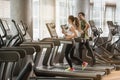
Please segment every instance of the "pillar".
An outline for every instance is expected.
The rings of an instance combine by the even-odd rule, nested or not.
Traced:
[[[84,12],[86,16],[86,19],[89,20],[90,14],[90,0],[79,0],[75,1],[78,3],[76,3],[77,11],[76,9],[77,13],[76,15],[78,15],[79,12]]]
[[[33,33],[32,26],[32,21],[33,23],[32,18],[32,0],[11,0],[11,19],[13,19],[18,22],[20,22],[20,20],[21,20],[27,24],[28,26],[28,31],[31,37],[32,37],[32,31]]]

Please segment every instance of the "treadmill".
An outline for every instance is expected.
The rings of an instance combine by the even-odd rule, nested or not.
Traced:
[[[92,71],[88,71],[84,72],[86,71],[81,72],[83,71],[79,72],[79,70],[78,70],[74,72],[68,72],[64,70],[64,68],[53,67],[49,66],[49,63],[45,64],[44,61],[46,59],[47,59],[44,55],[44,58],[42,59],[43,56],[41,55],[42,56],[38,56],[38,57],[35,64],[36,64],[35,68],[34,69],[36,75],[39,76],[46,76],[53,77],[57,76],[61,77],[59,76],[66,77],[72,77],[87,78],[91,78],[98,79],[99,78],[100,79],[103,74],[104,76],[105,72],[100,72]],[[47,50],[46,53],[42,52],[41,54],[45,53],[43,54],[49,54],[50,51],[47,51],[51,49],[51,48],[49,45],[48,48],[45,50]],[[42,62],[40,65],[41,60]],[[50,53],[51,55],[53,54],[51,53]],[[45,47],[46,49],[46,46]],[[91,73],[88,73],[89,72]]]
[[[72,44],[72,41],[63,39],[64,38],[58,38],[58,36],[55,29],[55,25],[52,23],[48,23],[46,24],[48,29],[48,30],[50,34],[53,39],[57,38],[60,42],[62,44]],[[107,74],[111,73],[109,72],[113,70],[114,70],[115,67],[114,66],[110,66],[106,65],[108,66],[104,65],[106,66],[100,65],[95,65],[92,67],[87,67],[86,70],[93,70],[100,71],[98,70],[103,71],[101,70],[106,71],[107,69]],[[65,48],[64,47],[63,45],[63,50],[61,51],[63,51],[60,57],[60,61],[64,62],[62,61],[64,58],[64,54],[63,56],[64,52],[63,54]],[[79,67],[74,67],[77,68],[82,69]],[[58,67],[58,66],[57,65],[57,67]]]
[[[87,70],[87,71],[100,71],[100,72],[102,71],[105,72],[106,74],[109,74],[112,69],[114,68],[110,66],[107,66],[109,67],[108,69],[103,66],[94,66],[95,69],[93,69],[93,67],[89,67],[87,69],[85,69],[85,71],[82,71],[82,68],[81,65],[75,65],[75,68],[80,71],[82,72],[85,72]],[[58,65],[57,67],[55,64],[54,65],[51,65],[51,63],[49,63],[51,67],[51,68],[60,68],[60,69],[64,69],[68,67],[70,67],[68,65]],[[71,40],[65,40],[65,39],[57,39],[58,40],[60,41],[60,43],[64,43],[64,44],[72,44],[72,41]],[[56,47],[53,48],[54,50],[52,51],[53,53],[52,53],[52,56],[54,55],[54,57],[50,57],[50,60],[55,60],[51,58],[55,58],[55,55],[57,55],[57,52],[56,51],[54,51]],[[56,39],[52,39],[52,38],[50,39],[50,38],[45,38],[43,39],[44,41],[52,41],[52,40],[56,40]],[[54,63],[53,61],[52,63]],[[109,68],[111,68],[111,70]],[[42,40],[41,40],[42,41]],[[58,50],[58,49],[57,50]],[[50,62],[51,62],[51,61]]]
[[[0,71],[1,69],[0,74],[0,80],[7,80],[9,78],[7,74],[10,73],[12,73],[13,70],[9,68],[9,72],[6,71],[8,70],[6,70],[8,66],[8,64],[13,64],[19,61],[20,60],[20,56],[18,52],[16,51],[0,51]]]
[[[29,77],[29,72],[31,71],[30,68],[32,65],[32,57],[30,57],[34,54],[35,50],[34,47],[20,47],[16,46],[18,47],[12,47],[16,45],[7,45],[10,47],[6,47],[5,44],[5,43],[2,38],[6,37],[7,36],[6,31],[3,30],[5,34],[3,34],[1,40],[3,42],[0,42],[4,44],[0,47],[2,47],[0,50],[1,51],[15,51],[19,52],[19,53],[21,57],[19,58],[21,58],[19,62],[18,63],[20,64],[17,64],[18,66],[17,68],[15,63],[15,65],[14,70],[15,68],[15,74],[12,70],[13,75],[11,76],[15,76],[13,77],[18,76],[17,79],[18,80],[19,79],[20,80],[24,78],[25,80],[27,77],[28,75]],[[13,35],[12,40],[11,38],[9,42],[13,42],[11,41],[15,38],[15,40],[18,38],[15,37]],[[1,23],[0,25],[0,28],[3,27]],[[26,75],[24,75],[27,71],[26,77],[24,77]],[[17,36],[18,36],[18,34],[14,35]],[[17,44],[16,42],[15,44]],[[20,61],[21,63],[19,63]],[[21,70],[18,70],[19,69]]]
[[[22,45],[22,46],[20,45],[24,40],[23,38],[21,38],[22,35],[21,34],[19,34],[19,29],[15,26],[14,25],[17,25],[16,22],[14,20],[12,20],[13,24],[15,24],[13,25],[15,28],[14,29],[17,31],[17,34],[12,37],[9,33],[10,33],[10,29],[6,20],[3,19],[0,19],[0,27],[2,31],[2,38],[3,38],[3,40],[10,39],[7,43],[6,41],[3,41],[4,45],[7,44],[6,46],[9,46],[10,47],[11,45],[17,46],[18,49],[18,46],[19,46],[19,48],[23,48],[26,49],[27,53],[30,53],[34,51],[34,52],[36,52],[36,54],[40,52],[40,46],[38,45],[33,44],[33,45],[29,45],[29,46]],[[15,42],[13,44],[11,44],[14,38],[15,39]],[[33,51],[30,50],[33,50]],[[34,48],[32,49],[32,48]],[[24,35],[24,34],[23,34]]]
[[[33,77],[28,80],[92,80],[94,79],[86,78],[67,78],[57,77],[59,78],[53,77]]]
[[[15,79],[20,80],[24,80],[22,79],[26,80],[26,79],[29,75],[30,71],[32,70],[32,66],[30,61],[27,61],[27,63],[25,63],[25,66],[21,66],[22,64],[19,65],[19,67],[17,67],[18,70],[20,66],[21,69],[20,71],[22,71],[17,74],[19,75],[15,74],[17,75],[15,78],[14,74],[14,70],[16,73],[15,67],[16,67],[16,63],[18,63],[24,60],[28,55],[32,55],[34,52],[32,48],[30,48],[30,53],[27,49],[29,49],[29,47],[25,50],[25,46],[24,48],[22,47],[23,48],[19,47],[21,48],[15,47],[6,47],[5,48],[4,43],[1,35],[0,37],[0,43],[3,45],[0,45],[1,49],[0,47],[0,53],[4,52],[8,52],[3,54],[8,55],[6,57],[0,56],[1,58],[0,59],[6,59],[5,64],[1,65],[3,64],[0,65],[1,67],[1,72],[3,73],[2,78],[1,80],[7,80],[8,79],[13,80],[17,80]],[[12,59],[8,61],[8,62],[12,60],[13,58],[17,60],[17,62],[11,63],[7,63],[7,59]],[[20,55],[17,57],[18,56],[14,57],[12,56],[14,55],[12,55],[15,51],[17,53]],[[21,58],[19,59],[18,57],[19,57]],[[12,51],[12,54],[11,53]],[[7,57],[8,56],[10,57]],[[27,75],[24,75],[25,74]]]
[[[77,72],[67,72],[63,70],[65,69],[56,69],[55,67],[55,69],[47,67],[43,67],[49,64],[47,64],[43,63],[47,61],[43,61],[48,58],[45,57],[47,56],[44,57],[42,64],[39,65],[45,65],[41,67],[40,67],[36,65],[40,62],[37,61],[41,61],[43,60],[40,60],[41,58],[40,59],[41,55],[40,55],[36,57],[39,57],[35,59],[37,59],[36,62],[38,62],[34,64],[36,64],[35,69],[35,74],[38,76],[42,75],[41,74],[45,76],[45,75],[48,76],[57,76],[68,77],[72,76],[70,77],[80,77],[87,78],[85,77],[92,78],[96,79],[97,78],[95,77],[100,78],[102,77],[100,76],[105,74],[105,72],[96,72],[96,74],[94,70],[90,76],[88,73],[88,72],[81,73]],[[45,46],[49,43],[45,43],[47,44],[42,48],[46,47],[45,48],[47,47],[47,50],[45,55],[47,54],[49,54],[47,55],[52,54],[50,50],[52,49],[53,50],[52,46],[47,45],[49,46]],[[45,44],[41,45],[41,48],[43,45]]]
[[[76,72],[78,73],[74,72],[67,72],[63,70],[65,69],[56,68],[52,68],[47,65],[49,65],[48,60],[51,53],[53,49],[53,44],[51,43],[52,44],[48,43],[44,44],[46,43],[41,44],[43,43],[39,44],[41,47],[41,52],[45,52],[43,50],[43,48],[47,48],[46,54],[44,55],[45,57],[43,59],[43,60],[40,59],[44,56],[42,56],[40,55],[44,53],[41,53],[36,56],[38,58],[36,58],[34,71],[37,76],[52,76],[53,78],[53,74],[55,76],[70,77],[70,76],[73,77],[77,77],[82,78],[80,77],[85,78],[92,78],[96,79],[97,78],[102,78],[100,77],[106,73],[104,72],[98,72],[94,71],[91,73],[91,70],[90,73],[93,75],[90,75],[90,77],[88,72],[90,71],[88,71],[83,73]],[[41,62],[42,61],[42,62],[40,65],[42,66],[37,65]],[[20,44],[23,45],[28,45],[24,43],[25,44]],[[87,74],[88,76],[86,76]]]

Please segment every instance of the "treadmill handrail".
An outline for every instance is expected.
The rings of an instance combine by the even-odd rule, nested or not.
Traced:
[[[24,58],[26,55],[26,51],[23,49],[16,49],[12,48],[14,49],[10,48],[2,48],[1,47],[0,52],[3,51],[9,51],[7,52],[11,51],[9,52],[14,51],[15,51],[19,53],[20,57],[20,58]]]
[[[16,51],[0,51],[0,62],[14,62],[19,61],[20,57],[19,53]]]
[[[29,43],[23,43],[20,45],[39,45],[41,47],[45,48],[49,47],[53,47],[54,45],[54,44],[43,42],[29,42],[31,43],[27,42]]]
[[[4,47],[0,49],[0,50],[5,49],[11,50],[15,50],[22,51],[21,54],[28,55],[32,55],[35,51],[35,48],[33,47],[27,47],[23,46],[21,47],[6,47],[8,48]],[[25,53],[26,54],[24,54],[24,53]]]
[[[1,18],[0,20],[1,28],[4,34],[2,37],[3,38],[7,36],[7,33],[3,24]]]

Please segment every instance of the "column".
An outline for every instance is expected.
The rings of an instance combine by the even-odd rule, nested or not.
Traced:
[[[84,12],[86,16],[86,19],[89,20],[90,14],[90,0],[77,0],[76,3],[77,1],[76,5],[77,9],[77,14],[76,14],[77,16],[79,12]]]
[[[28,31],[31,37],[32,37],[32,31],[33,33],[32,28],[32,0],[11,0],[11,19],[13,19],[18,22],[20,22],[20,20],[21,20],[27,24],[28,26]]]

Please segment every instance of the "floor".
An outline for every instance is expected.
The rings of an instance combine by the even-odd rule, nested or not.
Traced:
[[[106,76],[104,76],[102,80],[120,80],[120,71],[112,71],[111,74],[110,74]]]

